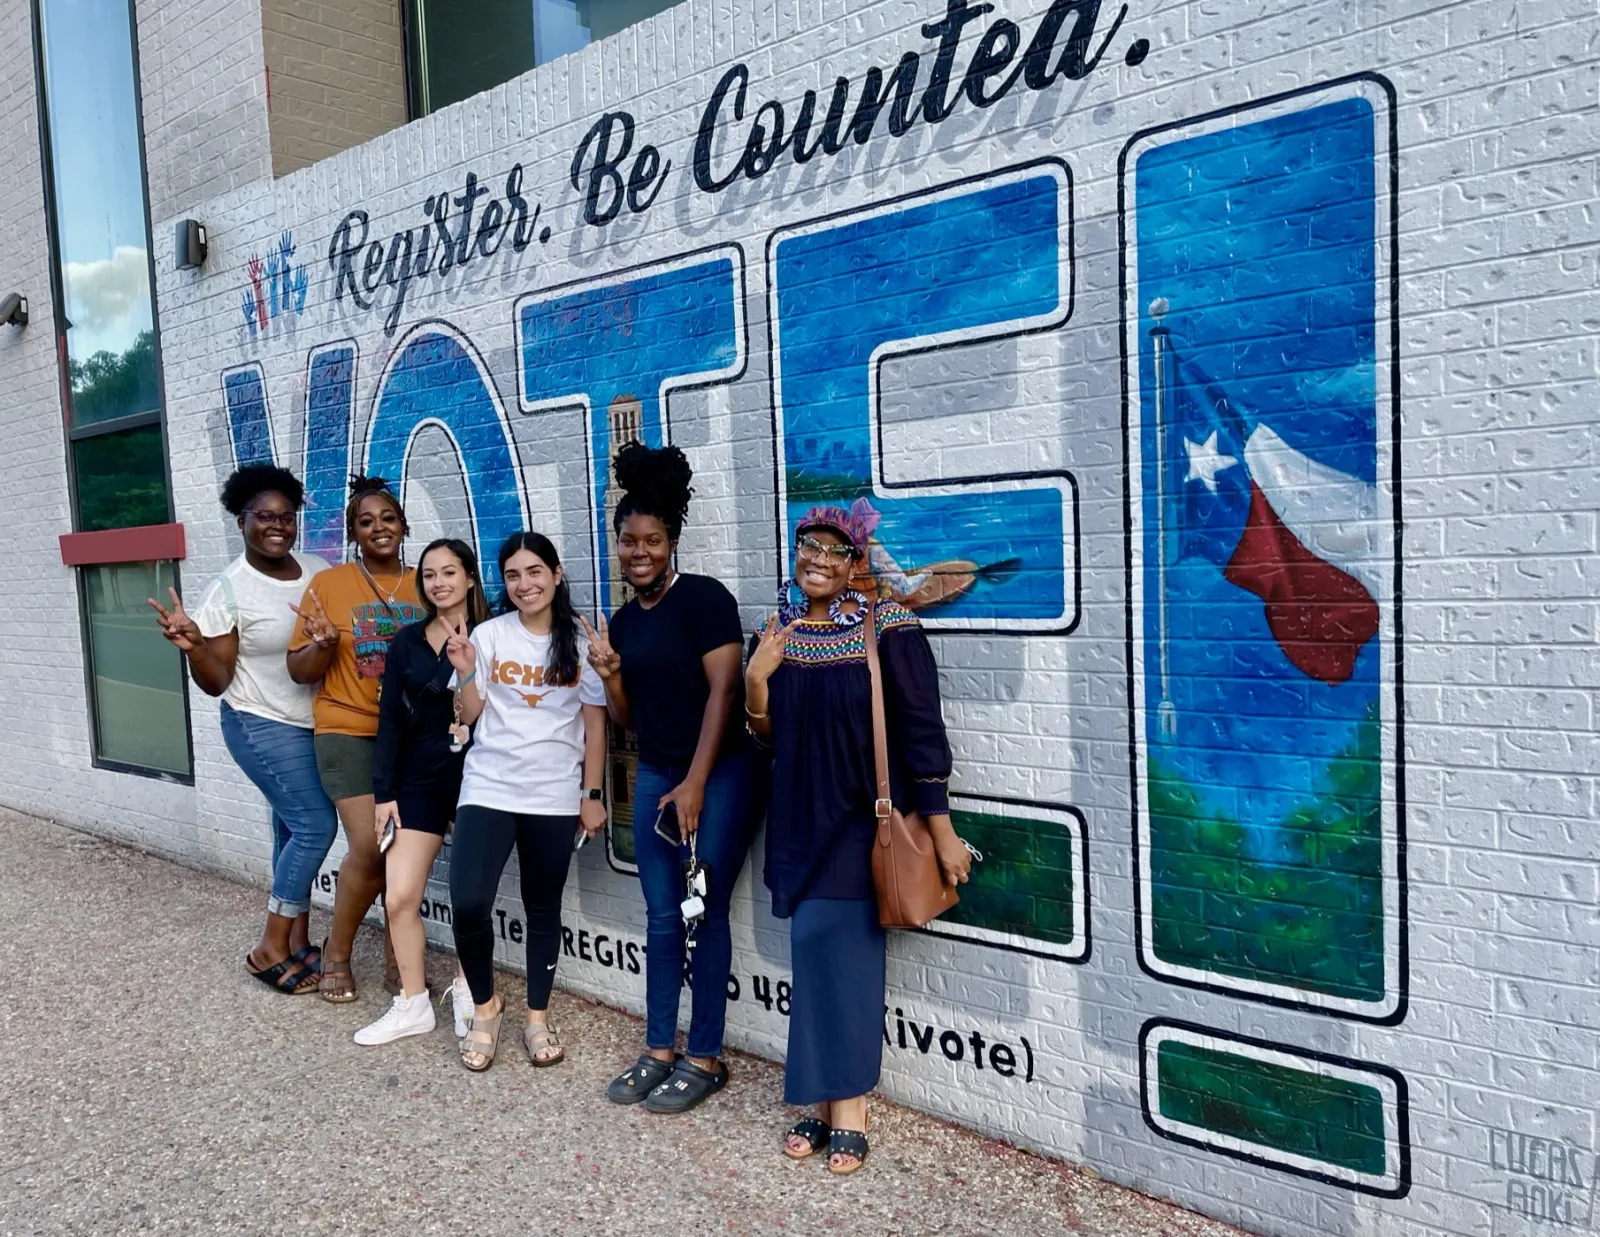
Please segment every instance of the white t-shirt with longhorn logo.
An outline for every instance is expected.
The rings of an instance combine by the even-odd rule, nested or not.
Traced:
[[[587,640],[578,635],[578,683],[560,686],[546,680],[552,637],[530,634],[515,612],[479,624],[470,636],[477,653],[476,685],[486,704],[473,730],[473,742],[466,755],[459,804],[534,815],[576,815],[581,801],[585,732],[581,705],[605,705],[605,686],[587,662]]]

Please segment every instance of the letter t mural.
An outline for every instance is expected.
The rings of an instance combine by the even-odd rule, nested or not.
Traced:
[[[609,461],[622,442],[612,442],[611,411],[614,407],[636,407],[638,437],[653,446],[670,439],[666,399],[669,391],[721,384],[739,377],[746,363],[742,252],[735,247],[722,247],[621,272],[611,277],[523,297],[515,307],[522,412],[531,414],[580,407],[584,410],[594,526],[594,573],[602,609],[609,611],[620,599],[613,596],[607,565]]]

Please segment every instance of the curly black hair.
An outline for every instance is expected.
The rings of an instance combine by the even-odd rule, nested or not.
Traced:
[[[280,493],[297,512],[304,504],[304,491],[302,483],[288,470],[266,464],[251,464],[236,469],[225,481],[220,492],[220,503],[228,513],[240,517],[258,495],[269,492]]]
[[[346,509],[346,523],[347,539],[354,542],[356,523],[361,503],[366,497],[377,496],[385,498],[392,506],[400,520],[402,537],[408,535],[410,531],[402,505],[387,480],[381,477],[352,474],[349,481],[350,496]]]
[[[624,492],[614,515],[614,532],[620,533],[623,524],[630,515],[639,514],[652,516],[662,521],[672,542],[679,539],[693,491],[690,485],[693,473],[683,450],[673,446],[650,448],[634,440],[622,447],[615,456],[614,467],[618,485]]]

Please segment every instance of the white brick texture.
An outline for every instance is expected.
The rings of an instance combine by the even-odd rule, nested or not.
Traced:
[[[870,498],[940,661],[962,827],[984,842],[983,876],[940,932],[891,937],[882,1089],[893,1097],[1262,1233],[1502,1236],[1597,1229],[1600,1087],[1597,605],[1596,13],[1590,0],[1251,3],[1060,0],[689,2],[466,102],[274,179],[280,81],[341,70],[329,42],[275,76],[270,140],[258,2],[140,3],[139,48],[172,474],[192,593],[238,552],[216,497],[264,397],[277,461],[309,475],[308,537],[325,537],[347,468],[401,472],[415,539],[470,534],[487,554],[524,520],[557,540],[583,608],[600,606],[610,579],[602,459],[627,408],[648,439],[683,445],[697,472],[680,562],[730,584],[752,629],[770,611],[794,518],[809,500]],[[0,800],[263,884],[269,852],[265,807],[221,747],[215,703],[193,690],[194,788],[93,768],[74,582],[54,543],[70,526],[26,2],[0,3],[0,288],[29,291],[34,325],[0,332],[0,507],[19,593],[0,650]],[[644,910],[620,834],[579,854],[569,883],[561,983],[610,1003],[641,1009]],[[788,928],[769,913],[757,843],[736,893],[729,1041],[781,1057],[787,1032]],[[203,272],[173,271],[171,221],[203,219],[213,246]],[[347,402],[318,363],[343,348],[356,358]],[[449,942],[443,866],[429,892],[430,934]],[[507,924],[521,915],[511,870],[500,891]],[[376,109],[329,148],[383,127]]]

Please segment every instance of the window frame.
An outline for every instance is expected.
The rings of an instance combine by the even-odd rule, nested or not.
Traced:
[[[66,334],[65,298],[58,221],[53,132],[48,102],[42,11],[43,0],[29,0],[36,104],[54,336],[63,427],[63,449],[73,532],[83,531],[75,445],[87,439],[157,425],[160,433],[167,522],[176,518],[166,409],[167,405],[150,202],[136,0],[127,0],[137,162],[144,208],[146,258],[151,300],[151,335],[155,358],[156,408],[82,426],[74,425]],[[195,757],[187,659],[180,655],[179,685],[184,707],[184,736],[189,768],[186,774],[116,761],[101,755],[101,724],[88,605],[88,586],[84,574],[93,564],[72,567],[76,592],[92,767],[193,786]],[[181,588],[181,559],[172,562],[174,586]]]
[[[77,589],[81,646],[84,650],[83,665],[86,698],[89,708],[91,763],[94,768],[188,786],[195,786],[195,755],[187,658],[179,652],[181,696],[183,703],[185,749],[189,767],[187,773],[134,764],[105,757],[102,753],[100,702],[94,669],[94,649],[89,606],[89,589],[84,573],[97,567],[116,566],[120,564],[86,564],[72,568]],[[182,559],[148,560],[171,563],[174,586],[182,597]]]

